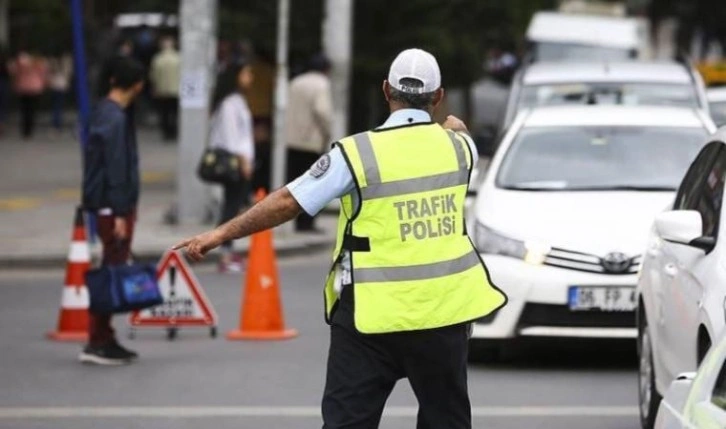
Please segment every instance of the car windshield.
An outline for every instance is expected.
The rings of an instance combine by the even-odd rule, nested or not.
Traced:
[[[699,104],[696,92],[691,85],[681,84],[626,83],[570,83],[564,84],[527,85],[523,87],[518,103],[518,109],[544,105],[583,104],[655,105],[682,106],[692,108],[698,108]]]
[[[599,46],[586,45],[567,43],[543,42],[536,42],[534,50],[535,57],[537,61],[564,61],[568,60],[587,61],[594,60],[611,61],[615,61],[632,59],[632,50],[621,48],[611,48]]]
[[[676,189],[689,165],[705,142],[706,130],[699,128],[653,127],[533,127],[523,129],[509,148],[499,170],[496,181],[497,186],[506,189],[540,191],[619,190],[667,191]]]
[[[710,107],[711,115],[714,122],[719,126],[726,125],[726,101],[721,101],[719,102],[713,102],[709,103]]]

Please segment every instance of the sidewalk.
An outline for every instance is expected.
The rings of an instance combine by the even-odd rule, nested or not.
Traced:
[[[50,136],[47,130],[40,129],[33,140],[24,141],[12,134],[0,138],[0,169],[3,179],[0,183],[0,267],[39,266],[65,266],[72,230],[74,211],[80,197],[81,163],[79,144],[70,133],[59,137]],[[184,238],[208,230],[212,225],[194,225],[172,226],[164,222],[167,211],[173,206],[176,197],[175,184],[177,157],[177,144],[164,144],[156,131],[143,130],[138,134],[141,155],[142,187],[139,217],[132,247],[137,259],[155,260],[172,245]],[[335,220],[333,216],[325,215],[320,218],[319,226],[325,230],[326,234],[301,234],[275,231],[275,246],[279,255],[308,252],[312,249],[330,247],[334,241]],[[243,254],[247,252],[248,239],[237,241],[235,248]],[[100,246],[96,245],[92,250],[96,255]]]

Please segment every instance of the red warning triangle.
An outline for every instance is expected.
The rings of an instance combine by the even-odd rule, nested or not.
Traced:
[[[134,312],[130,316],[130,326],[147,326],[164,327],[187,326],[217,326],[217,315],[193,272],[183,257],[177,251],[168,251],[162,258],[157,267],[157,279],[161,293],[164,298],[164,303],[158,306]]]

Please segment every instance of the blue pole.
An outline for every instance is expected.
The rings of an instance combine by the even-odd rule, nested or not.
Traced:
[[[81,149],[84,149],[87,142],[87,131],[85,126],[86,125],[90,114],[90,100],[85,52],[85,44],[83,30],[83,21],[82,0],[70,0],[73,35],[74,66],[77,92],[79,119],[79,132]]]
[[[73,42],[74,72],[76,83],[78,111],[78,122],[77,126],[81,149],[82,157],[84,153],[88,138],[86,125],[88,121],[90,113],[90,98],[88,82],[83,25],[83,15],[82,0],[70,0],[73,37]],[[94,214],[89,213],[88,222],[89,237],[92,244],[95,243],[96,221]]]

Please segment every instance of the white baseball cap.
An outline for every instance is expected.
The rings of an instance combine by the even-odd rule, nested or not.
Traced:
[[[418,94],[433,92],[441,87],[441,73],[437,62],[434,56],[424,50],[418,49],[407,49],[398,54],[392,63],[389,70],[388,81],[392,87],[402,92]],[[421,86],[413,86],[400,84],[402,79],[412,79],[420,81],[423,85]]]

